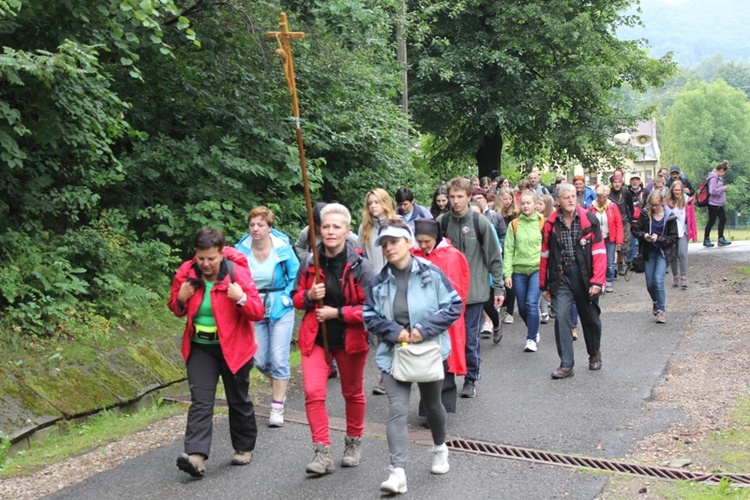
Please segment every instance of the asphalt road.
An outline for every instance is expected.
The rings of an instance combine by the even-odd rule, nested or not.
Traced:
[[[623,460],[639,440],[687,417],[678,411],[644,405],[678,347],[683,334],[695,312],[689,303],[670,308],[668,289],[668,323],[655,325],[642,275],[635,275],[629,283],[618,277],[614,293],[605,295],[601,301],[603,329],[602,350],[603,370],[590,373],[582,337],[576,344],[576,370],[574,378],[554,381],[549,374],[558,364],[552,323],[540,327],[541,342],[537,353],[523,353],[525,334],[521,319],[505,327],[505,337],[499,346],[482,340],[482,379],[477,383],[478,398],[459,401],[458,413],[449,415],[448,435],[546,451]],[[264,418],[259,418],[259,438],[253,462],[247,467],[230,467],[231,448],[226,418],[215,425],[213,449],[204,480],[194,480],[175,467],[175,460],[183,447],[180,439],[50,496],[58,499],[152,498],[162,500],[182,498],[327,499],[379,498],[379,484],[388,477],[388,450],[382,428],[387,416],[387,397],[368,395],[377,377],[373,363],[368,364],[366,382],[368,394],[367,433],[363,441],[363,462],[355,469],[338,468],[343,448],[344,432],[331,432],[336,472],[321,478],[308,478],[303,469],[312,456],[308,426],[289,421],[283,429],[268,429]],[[410,448],[410,464],[407,470],[408,498],[495,498],[536,499],[565,497],[579,499],[595,498],[606,484],[609,476],[573,469],[453,452],[450,457],[451,471],[445,476],[431,476],[429,447],[414,444]],[[721,255],[727,262],[747,264],[750,245],[740,242],[724,249],[706,249],[691,245],[692,266],[705,256]],[[329,382],[329,411],[332,417],[344,417],[338,380]],[[290,413],[304,411],[304,401],[297,384],[287,400]],[[416,414],[416,389],[412,394],[411,426],[419,431],[421,420]]]

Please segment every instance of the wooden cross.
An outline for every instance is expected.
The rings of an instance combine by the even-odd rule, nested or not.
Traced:
[[[298,99],[297,94],[291,44],[291,38],[304,38],[305,32],[289,32],[286,13],[281,12],[280,17],[280,23],[281,31],[270,31],[267,36],[276,38],[279,46],[275,51],[284,61],[283,69],[287,84],[291,95],[293,116],[295,120],[297,139],[308,220],[308,234],[315,272],[314,283],[318,284],[319,270],[319,258],[316,240],[316,229],[314,223],[311,198],[301,126]],[[326,325],[324,322],[319,325],[321,329],[326,362],[331,365],[332,357],[328,345],[328,338]],[[323,307],[323,301],[321,298],[318,302],[318,307]]]
[[[289,32],[288,23],[286,13],[280,13],[280,23],[281,31],[273,31],[266,33],[270,37],[274,37],[277,41],[279,45],[275,52],[284,60],[284,73],[292,99],[293,116],[296,118],[296,125],[298,129],[300,128],[299,115],[299,108],[297,95],[291,44],[291,38],[304,38],[305,32]]]

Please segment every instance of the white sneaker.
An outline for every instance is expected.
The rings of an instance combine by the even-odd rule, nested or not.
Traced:
[[[407,488],[405,476],[405,472],[403,468],[396,468],[392,466],[389,466],[390,473],[389,478],[380,485],[380,491],[387,493],[396,494],[405,493],[407,492]]]
[[[524,351],[527,352],[536,352],[537,350],[537,343],[534,341],[530,339],[526,341],[526,343]]]
[[[268,425],[270,427],[284,427],[284,404],[272,403],[271,406]]]
[[[543,324],[547,324],[549,323],[550,317],[549,313],[541,313],[540,316],[540,323]]]
[[[482,327],[481,332],[481,336],[484,338],[488,338],[492,335],[493,327],[492,323],[488,322],[485,322]]]
[[[537,333],[535,338],[535,342],[538,344],[540,341],[540,335],[541,334]]]
[[[446,474],[450,470],[448,459],[449,451],[447,446],[444,442],[441,446],[433,446],[432,451],[434,455],[433,456],[431,471],[432,474]]]
[[[509,314],[506,314],[505,318],[503,319],[503,323],[506,324],[513,324],[514,322],[514,320],[513,315]]]

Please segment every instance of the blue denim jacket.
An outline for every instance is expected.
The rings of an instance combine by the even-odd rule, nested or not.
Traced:
[[[274,276],[271,291],[267,293],[265,301],[266,315],[274,324],[293,308],[291,295],[294,290],[295,279],[299,266],[299,262],[287,236],[276,229],[272,229],[270,235],[277,260],[274,270]],[[249,234],[245,234],[234,248],[249,256],[251,252],[252,238]]]
[[[441,270],[426,260],[414,256],[408,285],[407,298],[411,327],[419,330],[425,340],[435,340],[440,342],[442,347],[442,358],[446,359],[450,353],[451,346],[449,337],[446,331],[460,316],[463,307],[463,303],[448,279]],[[376,352],[376,363],[381,371],[391,373],[393,347],[403,327],[394,321],[392,313],[396,290],[396,282],[391,270],[390,265],[386,265],[381,272],[371,279],[367,288],[363,316],[366,329],[371,333],[382,337]]]

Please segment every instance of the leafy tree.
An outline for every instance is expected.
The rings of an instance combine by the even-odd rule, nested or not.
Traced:
[[[662,129],[662,163],[668,165],[680,165],[692,180],[695,187],[715,165],[724,159],[728,159],[730,167],[725,178],[725,183],[731,186],[727,193],[729,207],[750,207],[750,198],[744,181],[750,174],[750,145],[747,140],[750,135],[750,102],[742,91],[732,88],[719,78],[711,83],[697,82],[689,84],[675,98],[674,104],[668,108]]]
[[[417,0],[409,4],[413,19],[411,34],[411,108],[420,127],[448,143],[447,155],[475,155],[481,176],[500,168],[501,152],[506,148],[517,157],[532,157],[544,154],[553,159],[574,158],[586,162],[609,150],[608,139],[620,127],[634,122],[637,117],[617,109],[614,90],[627,83],[639,90],[662,83],[673,70],[669,55],[659,60],[648,57],[641,41],[621,41],[613,34],[617,26],[637,23],[637,17],[619,14],[632,0],[579,2],[572,0],[540,0],[513,3],[484,0],[457,3],[445,0]]]

